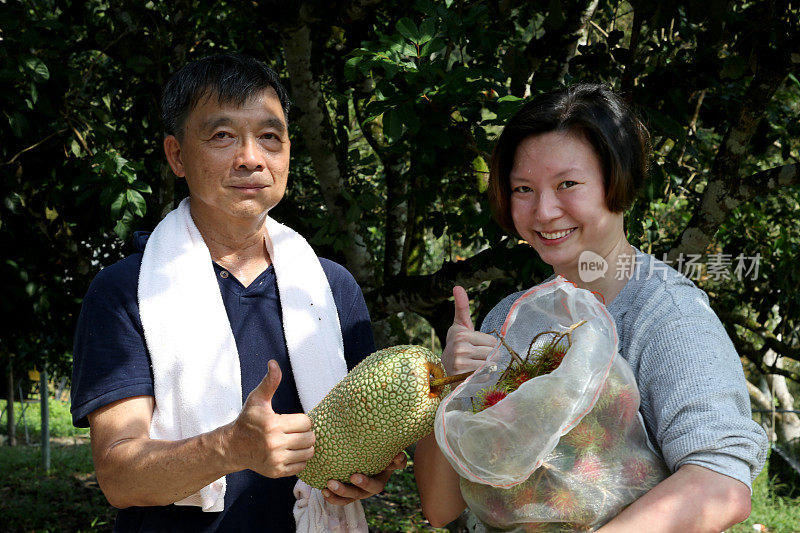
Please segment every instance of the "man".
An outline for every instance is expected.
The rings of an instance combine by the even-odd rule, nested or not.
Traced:
[[[183,67],[165,86],[161,110],[166,128],[164,152],[175,175],[185,178],[191,195],[148,236],[137,234],[137,252],[98,273],[85,298],[75,336],[72,402],[73,421],[78,427],[91,427],[92,449],[99,484],[111,504],[120,508],[115,526],[117,531],[248,531],[294,531],[295,476],[313,454],[314,437],[309,418],[302,412],[326,393],[313,380],[327,380],[326,389],[374,349],[368,313],[359,287],[345,268],[324,259],[298,259],[311,248],[292,231],[270,220],[266,214],[283,198],[289,169],[288,98],[274,71],[250,57],[225,55],[209,57]],[[342,506],[382,491],[391,471],[406,466],[401,455],[374,479],[355,474],[349,484],[331,482],[323,494],[327,503]],[[302,308],[304,285],[318,283],[325,287],[315,301],[332,304],[311,322],[301,323],[317,310]],[[304,353],[316,340],[338,339],[339,354]],[[306,376],[327,365],[326,356],[337,369],[331,376]]]

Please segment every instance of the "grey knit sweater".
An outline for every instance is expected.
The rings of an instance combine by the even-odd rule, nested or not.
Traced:
[[[672,472],[685,464],[696,464],[741,481],[749,487],[764,465],[768,445],[765,431],[753,420],[741,362],[733,345],[718,318],[709,306],[706,294],[685,277],[664,263],[637,250],[637,265],[634,275],[608,307],[617,327],[620,353],[632,368],[641,393],[641,412],[650,439]],[[512,304],[523,292],[509,295],[490,311],[481,327],[482,332],[499,331]]]

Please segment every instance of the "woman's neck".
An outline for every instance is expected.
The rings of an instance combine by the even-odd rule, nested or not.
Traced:
[[[601,254],[590,251],[586,251],[582,253],[578,264],[568,269],[560,269],[554,273],[563,276],[580,287],[600,294],[605,304],[609,305],[621,291],[633,274],[636,261],[636,251],[628,242],[624,235],[608,251]]]

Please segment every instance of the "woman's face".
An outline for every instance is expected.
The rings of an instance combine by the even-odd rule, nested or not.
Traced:
[[[565,132],[550,132],[526,138],[518,145],[509,178],[511,193],[511,214],[516,230],[539,254],[543,261],[551,265],[557,274],[562,274],[574,280],[581,251],[590,250],[608,260],[625,238],[622,213],[612,213],[606,206],[602,164],[590,142],[581,133]]]

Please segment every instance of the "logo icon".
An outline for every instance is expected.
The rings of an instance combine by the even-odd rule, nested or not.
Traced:
[[[584,250],[579,257],[578,273],[580,280],[586,283],[590,283],[604,276],[608,269],[608,263],[601,255],[589,250]]]

